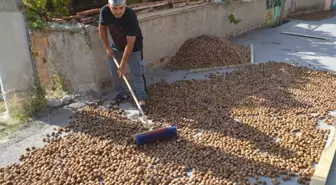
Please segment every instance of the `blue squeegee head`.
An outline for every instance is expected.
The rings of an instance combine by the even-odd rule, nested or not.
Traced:
[[[177,127],[175,126],[171,126],[173,127],[168,127],[154,130],[141,133],[136,134],[134,137],[137,145],[141,145],[156,141],[161,140],[167,139],[173,137],[177,135]]]

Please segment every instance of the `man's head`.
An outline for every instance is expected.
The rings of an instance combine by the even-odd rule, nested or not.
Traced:
[[[108,6],[109,6],[112,13],[116,18],[121,18],[123,15],[126,9],[126,0],[108,0]]]

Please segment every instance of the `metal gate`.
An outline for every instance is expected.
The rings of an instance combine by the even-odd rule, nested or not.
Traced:
[[[336,0],[333,0],[333,1],[331,5],[331,9],[336,9]]]
[[[285,2],[284,4],[284,1],[286,0],[267,0],[266,9],[267,7],[266,14],[266,19],[265,21],[266,25],[271,26],[275,26],[280,24],[280,21],[282,17],[282,14]]]
[[[269,9],[273,8],[277,6],[281,6],[281,0],[267,0],[267,9]]]

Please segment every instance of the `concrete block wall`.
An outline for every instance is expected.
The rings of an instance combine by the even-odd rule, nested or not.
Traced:
[[[324,7],[326,1],[324,0],[296,0],[296,4],[295,11],[305,11],[318,10],[322,10]]]
[[[300,14],[304,12],[309,12],[321,10],[325,9],[325,4],[329,1],[327,0],[287,0],[285,1],[284,16],[291,15]]]
[[[157,15],[152,15],[149,17],[139,16],[141,25],[144,35],[144,57],[149,64],[148,69],[150,70],[163,65],[164,57],[172,57],[179,49],[188,38],[199,36],[204,34],[222,37],[232,36],[263,25],[265,20],[266,0],[255,0],[250,3],[246,2],[246,3],[234,1],[233,7],[235,8],[234,15],[243,21],[236,25],[230,24],[228,17],[231,12],[229,6],[221,3],[215,3],[189,8],[187,7],[178,11],[170,11],[162,12]]]
[[[249,2],[234,1],[233,6],[235,10],[234,13],[236,17],[242,20],[237,26],[229,23],[228,17],[231,8],[223,3],[211,3],[203,5],[196,5],[137,15],[144,35],[144,56],[147,73],[163,65],[166,58],[173,57],[185,41],[189,38],[199,36],[204,34],[222,37],[231,36],[241,33],[254,28],[263,26],[265,20],[266,0],[253,0]],[[102,42],[99,37],[97,27],[91,26],[67,26],[67,29],[62,29],[66,26],[46,30],[42,32],[36,32],[32,34],[33,46],[36,50],[37,54],[37,63],[39,75],[43,84],[51,84],[53,75],[57,74],[61,75],[64,79],[75,92],[82,93],[93,91],[101,94],[110,88],[113,82],[110,82],[109,73],[107,65],[107,56]]]

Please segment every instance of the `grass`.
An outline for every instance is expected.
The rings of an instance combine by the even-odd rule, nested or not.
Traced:
[[[2,117],[0,117],[1,121],[0,122],[0,139],[20,129],[24,124],[21,122],[14,120],[8,119],[10,120],[5,119],[8,121],[3,121]],[[0,113],[2,113],[6,111],[5,104],[4,102],[0,101]]]
[[[0,139],[4,138],[5,136],[9,135],[23,127],[25,125],[20,122],[17,122],[9,124],[5,123],[7,122],[0,121]]]
[[[5,112],[6,111],[5,104],[4,102],[0,102],[0,113]]]

